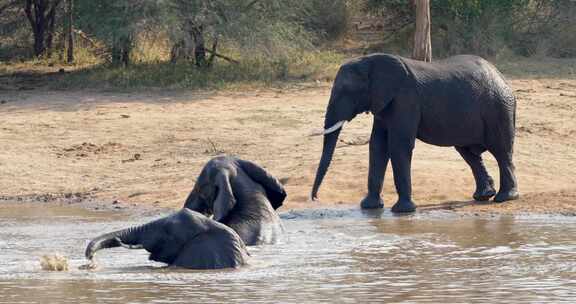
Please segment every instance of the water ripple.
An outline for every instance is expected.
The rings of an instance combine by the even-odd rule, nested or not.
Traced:
[[[319,303],[398,302],[427,303],[452,302],[479,303],[528,303],[541,302],[570,303],[576,295],[576,226],[571,219],[536,217],[463,218],[442,213],[420,214],[404,217],[396,217],[387,212],[366,213],[355,209],[291,211],[282,215],[287,232],[278,245],[250,247],[250,266],[235,270],[196,271],[171,268],[148,260],[145,251],[130,251],[120,248],[105,251],[98,255],[99,271],[77,270],[85,262],[82,255],[88,239],[101,233],[148,221],[151,218],[122,218],[111,214],[50,210],[20,213],[5,207],[0,210],[0,295],[0,303],[187,303],[191,301],[205,303]],[[41,254],[59,252],[69,257],[71,271],[62,273],[41,272],[38,260]]]

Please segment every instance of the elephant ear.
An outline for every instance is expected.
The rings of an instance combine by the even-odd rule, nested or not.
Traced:
[[[407,86],[410,75],[408,69],[402,59],[397,56],[382,54],[366,57],[366,62],[359,64],[366,64],[369,68],[370,91],[372,95],[370,97],[370,110],[374,115],[378,113],[388,106],[395,98],[399,93],[399,91]]]
[[[217,188],[217,192],[215,200],[213,204],[213,218],[215,221],[222,222],[227,216],[229,212],[233,209],[236,204],[236,200],[234,196],[233,191],[231,186],[229,172],[226,170],[222,170],[216,174],[215,179],[215,183]]]
[[[254,181],[263,186],[266,192],[266,195],[271,204],[274,209],[281,207],[287,195],[285,190],[283,186],[278,179],[271,175],[264,169],[258,165],[252,162],[238,159],[237,161],[243,171]]]
[[[176,233],[176,230],[182,229],[179,218],[179,212],[165,218],[160,219],[148,224],[145,232],[145,236],[142,237],[142,248],[146,250],[150,253],[149,259],[152,260],[168,264],[172,264],[179,254],[185,244],[185,240],[182,233]]]

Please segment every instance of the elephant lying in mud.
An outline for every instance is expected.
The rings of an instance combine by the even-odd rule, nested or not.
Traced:
[[[200,213],[182,208],[179,212],[143,225],[105,234],[94,239],[90,242],[85,252],[85,257],[91,261],[96,252],[104,248],[122,247],[133,249],[144,249],[151,253],[148,259],[175,266],[194,269],[206,269],[235,268],[246,264],[248,254],[241,239],[233,230],[226,226],[210,219]]]
[[[275,210],[281,206],[286,197],[286,193],[282,184],[262,168],[252,162],[229,156],[220,156],[212,159],[205,165],[199,176],[193,189],[187,198],[184,207],[193,210],[209,215],[213,215],[213,219],[228,226],[237,232],[246,245],[272,244],[276,242],[283,229],[278,215]]]
[[[362,208],[382,208],[381,192],[387,164],[391,160],[398,200],[392,208],[392,212],[413,212],[416,207],[411,198],[411,160],[416,138],[433,145],[454,147],[470,167],[476,182],[476,188],[473,198],[480,201],[489,200],[493,195],[495,203],[519,198],[513,162],[513,149],[515,130],[516,102],[511,90],[498,70],[491,64],[480,57],[464,55],[457,56],[431,63],[422,62],[386,54],[373,54],[352,61],[341,66],[335,79],[325,117],[323,150],[311,194],[312,200],[316,199],[319,188],[330,164],[343,124],[363,112],[371,112],[374,116],[369,152],[368,194],[361,202]],[[488,150],[498,162],[500,177],[499,190],[496,194],[493,180],[486,170],[481,155]]]

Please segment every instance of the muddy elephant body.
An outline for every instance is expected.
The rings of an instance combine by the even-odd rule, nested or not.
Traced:
[[[244,244],[238,235],[231,228],[210,219],[200,213],[187,209],[183,209],[178,212],[168,216],[143,225],[105,234],[92,240],[86,249],[85,256],[91,260],[96,252],[104,248],[122,247],[133,249],[145,249],[151,254],[148,259],[174,266],[193,269],[208,269],[235,268],[246,264],[248,255]]]
[[[516,102],[512,92],[500,73],[494,66],[480,57],[467,55],[456,56],[433,63],[426,63],[387,54],[375,54],[359,58],[343,65],[340,69],[334,82],[326,113],[323,151],[311,194],[314,200],[317,196],[318,190],[330,164],[342,125],[362,112],[371,112],[374,116],[369,152],[368,194],[361,202],[362,208],[380,208],[384,205],[380,197],[387,163],[391,160],[398,200],[392,208],[392,212],[412,212],[416,207],[411,198],[411,160],[416,138],[433,145],[455,147],[470,167],[476,182],[476,190],[472,196],[477,200],[487,200],[495,195],[494,201],[501,202],[518,198],[517,184],[512,161],[515,127]],[[500,172],[500,186],[497,194],[494,188],[494,183],[484,165],[481,154],[488,150],[497,160]]]
[[[213,215],[213,219],[228,226],[237,232],[246,245],[272,244],[277,241],[283,230],[279,216],[275,210],[281,206],[286,196],[286,192],[280,182],[261,167],[252,162],[229,156],[220,156],[212,159],[205,165],[200,174],[193,189],[187,198],[184,207],[193,210],[209,215]]]

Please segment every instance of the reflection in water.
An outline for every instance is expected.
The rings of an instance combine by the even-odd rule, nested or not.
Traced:
[[[82,256],[87,240],[99,234],[146,221],[151,218],[126,218],[117,214],[44,206],[9,205],[1,204],[0,212],[0,303],[156,303],[287,302],[291,303],[320,302],[353,303],[375,301],[396,302],[405,301],[421,303],[456,302],[524,303],[539,302],[571,302],[576,293],[576,259],[573,254],[576,248],[576,221],[568,218],[525,218],[501,217],[493,219],[465,218],[439,213],[424,213],[413,216],[396,217],[382,211],[338,210],[304,210],[283,214],[287,234],[282,243],[274,246],[251,247],[251,264],[239,270],[195,271],[170,268],[148,261],[146,252],[114,249],[101,252],[97,257],[100,267],[97,271],[77,270],[85,261]],[[70,258],[71,271],[62,273],[42,272],[38,262],[41,254],[60,252]]]

